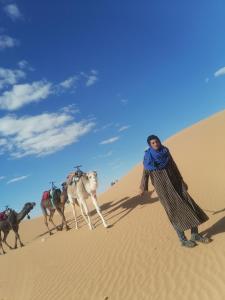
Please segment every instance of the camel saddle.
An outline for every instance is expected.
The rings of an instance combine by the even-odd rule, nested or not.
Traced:
[[[7,219],[7,216],[5,211],[1,212],[0,213],[0,221],[3,221]]]
[[[50,191],[44,191],[42,197],[42,201],[48,201],[46,200],[50,199],[51,195],[50,197]]]
[[[79,181],[79,180],[83,174],[84,173],[78,172],[72,172],[74,173],[69,173],[67,177],[67,182],[66,180],[67,185],[72,185],[73,182],[75,182],[75,183]]]

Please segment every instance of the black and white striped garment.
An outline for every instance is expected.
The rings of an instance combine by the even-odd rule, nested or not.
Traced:
[[[166,168],[162,170],[151,171],[151,172],[144,170],[140,187],[143,191],[148,190],[148,182],[149,176],[152,183],[166,212],[171,223],[179,230],[184,231],[193,227],[195,227],[205,222],[209,219],[202,209],[198,206],[192,198],[187,191],[185,184],[181,175],[172,157],[171,157],[170,161]]]

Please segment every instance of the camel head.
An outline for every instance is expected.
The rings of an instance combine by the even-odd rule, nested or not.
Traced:
[[[67,182],[63,182],[61,185],[62,189],[62,191],[67,191],[68,186]]]
[[[98,184],[97,172],[95,171],[89,171],[91,172],[88,172],[87,171],[86,176],[88,179],[92,190],[96,190],[98,185]]]
[[[30,219],[30,218],[29,214],[31,210],[35,207],[36,203],[34,202],[29,202],[25,204],[23,208],[24,213],[27,215],[28,219]]]

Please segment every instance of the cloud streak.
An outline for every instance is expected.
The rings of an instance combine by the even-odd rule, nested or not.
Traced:
[[[120,132],[128,130],[130,127],[129,125],[125,125],[127,126],[123,126],[118,129],[118,132]]]
[[[60,83],[59,86],[65,89],[70,89],[75,87],[76,85],[76,83],[78,80],[79,79],[78,76],[72,76],[68,78]]]
[[[117,141],[118,139],[119,141],[119,137],[117,136],[110,138],[106,140],[102,140],[104,141],[100,142],[100,146],[101,145],[111,144]]]
[[[8,181],[7,184],[9,184],[13,183],[27,179],[30,175],[23,175],[25,176],[16,177]]]
[[[225,75],[225,67],[221,67],[223,68],[218,69],[214,74],[215,77],[219,77]]]

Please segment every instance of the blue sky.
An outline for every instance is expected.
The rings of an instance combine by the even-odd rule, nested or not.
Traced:
[[[84,170],[98,170],[101,191],[105,190],[113,180],[120,178],[142,159],[148,133],[155,133],[164,139],[184,128],[214,113],[224,109],[225,85],[225,5],[224,1],[143,1],[76,0],[58,1],[13,1],[1,0],[0,5],[0,159],[1,164],[0,185],[1,194],[0,210],[7,204],[18,209],[27,201],[39,201],[43,190],[48,189],[50,180],[54,180],[59,185],[76,164],[82,164]]]

